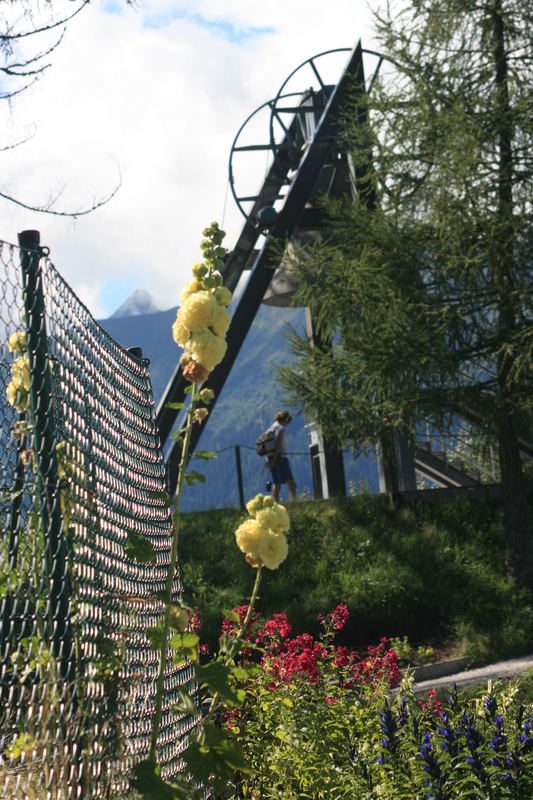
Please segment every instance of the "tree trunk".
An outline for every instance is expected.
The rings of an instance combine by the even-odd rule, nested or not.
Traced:
[[[533,539],[531,535],[526,486],[523,474],[515,423],[511,414],[504,414],[499,425],[499,447],[502,493],[506,539],[507,573],[517,585],[533,590]]]
[[[495,117],[498,133],[499,148],[498,169],[498,206],[491,257],[498,297],[498,379],[501,401],[496,422],[498,435],[507,550],[507,572],[518,586],[525,586],[533,590],[533,547],[526,490],[518,444],[518,413],[514,399],[512,372],[515,359],[511,343],[516,329],[517,311],[514,295],[514,270],[513,167],[513,125],[509,103],[508,70],[503,13],[501,0],[494,0],[491,10],[495,75]]]

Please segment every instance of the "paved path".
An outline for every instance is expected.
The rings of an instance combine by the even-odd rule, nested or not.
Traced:
[[[435,679],[422,681],[415,684],[415,690],[417,693],[426,691],[431,688],[450,687],[454,682],[459,686],[464,686],[500,679],[513,679],[522,672],[529,669],[533,669],[533,655],[528,655],[474,669],[464,671]]]

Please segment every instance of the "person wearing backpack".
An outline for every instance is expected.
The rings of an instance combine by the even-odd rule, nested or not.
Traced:
[[[271,472],[272,478],[272,493],[275,501],[279,503],[282,484],[286,483],[288,487],[291,499],[296,499],[297,487],[293,477],[287,453],[287,447],[285,431],[286,426],[292,421],[292,415],[287,411],[281,411],[275,414],[273,425],[269,428],[269,432],[273,432],[275,439],[275,445],[273,451],[266,456],[266,462]]]

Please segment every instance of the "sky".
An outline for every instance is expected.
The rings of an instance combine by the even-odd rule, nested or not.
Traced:
[[[366,0],[139,0],[132,6],[120,0],[95,0],[70,22],[65,37],[51,59],[52,65],[34,87],[1,106],[0,148],[30,135],[30,141],[0,153],[1,177],[0,190],[30,203],[42,204],[57,196],[57,209],[80,210],[107,194],[121,180],[119,191],[107,205],[74,220],[29,212],[0,199],[0,239],[16,243],[19,230],[38,229],[57,269],[96,318],[109,317],[134,289],[149,290],[162,310],[178,304],[180,290],[190,278],[191,265],[200,259],[201,230],[216,219],[228,233],[224,244],[231,249],[244,222],[228,189],[228,161],[232,143],[243,122],[258,107],[275,96],[289,74],[311,56],[337,47],[348,50],[319,61],[326,76],[337,77],[359,38],[367,48],[374,47],[372,14]],[[248,194],[259,188],[267,157],[263,154],[233,160],[238,194]],[[267,111],[256,114],[242,134],[250,143],[269,138]],[[301,91],[312,81],[305,67],[287,84],[286,91]]]

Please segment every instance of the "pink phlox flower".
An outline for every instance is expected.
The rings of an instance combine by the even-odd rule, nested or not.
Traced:
[[[292,632],[292,628],[285,613],[275,613],[271,619],[267,620],[263,628],[259,629],[258,634],[256,639],[256,643],[265,643],[270,650],[278,650],[281,644]]]
[[[440,701],[437,695],[436,689],[430,689],[427,693],[428,698],[427,701],[423,700],[419,700],[419,703],[423,711],[431,711],[435,716],[440,717],[442,714],[442,709]]]
[[[347,622],[349,617],[349,613],[347,607],[344,603],[340,603],[331,613],[331,618],[334,625],[337,630],[341,630],[345,626]]]
[[[336,630],[342,630],[348,621],[349,615],[347,607],[344,603],[340,603],[333,611],[326,615],[319,613],[317,617],[318,620],[323,626],[327,630],[332,627]]]

